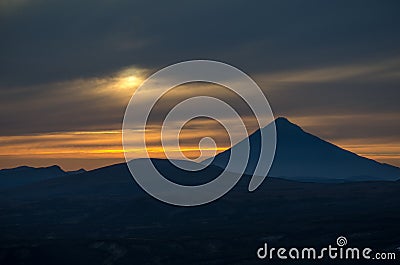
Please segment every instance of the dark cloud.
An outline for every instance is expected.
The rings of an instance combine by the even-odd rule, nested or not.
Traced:
[[[2,39],[0,46],[0,78],[2,86],[8,87],[23,84],[43,83],[84,77],[101,76],[112,73],[123,67],[134,65],[144,68],[157,69],[175,62],[188,59],[207,58],[225,61],[241,68],[250,73],[346,63],[359,60],[399,55],[400,37],[398,30],[400,19],[397,12],[399,5],[397,1],[328,1],[262,1],[255,3],[244,1],[200,1],[196,2],[176,1],[161,2],[124,0],[118,1],[42,1],[24,1],[18,6],[11,9],[3,8],[1,15],[0,32]]]
[[[304,116],[323,115],[345,115],[350,114],[354,115],[361,114],[387,114],[400,113],[400,105],[398,104],[399,92],[399,87],[398,82],[371,81],[362,83],[345,81],[344,82],[314,83],[298,83],[289,85],[267,92],[274,110],[277,113],[284,116],[296,116],[300,115]]]
[[[0,136],[25,135],[70,131],[119,130],[126,105],[133,90],[120,91],[116,88],[122,69],[146,69],[146,75],[165,66],[188,59],[212,59],[229,63],[251,75],[261,86],[269,99],[276,116],[287,116],[314,133],[330,140],[362,139],[384,143],[398,143],[400,130],[398,121],[400,88],[400,21],[398,1],[202,1],[142,1],[120,0],[116,1],[74,0],[20,0],[0,2]],[[216,92],[218,97],[233,102],[244,117],[249,117],[249,109],[231,95]],[[159,106],[159,110],[168,110],[173,103],[193,93],[177,95]],[[164,116],[155,116],[156,121]]]
[[[8,91],[0,91],[0,125],[2,129],[0,135],[19,135],[37,133],[90,130],[99,130],[120,129],[125,107],[129,99],[128,97],[124,98],[107,85],[113,81],[106,82],[106,89],[110,91],[103,91],[103,88],[97,86],[90,81],[84,82],[69,82],[59,85],[55,84],[43,85],[36,87],[31,87],[31,91],[22,90],[17,93],[8,93]]]

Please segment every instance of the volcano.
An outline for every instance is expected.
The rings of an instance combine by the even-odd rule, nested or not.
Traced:
[[[276,151],[274,160],[268,176],[301,181],[324,182],[370,181],[371,180],[395,180],[400,179],[400,168],[390,165],[378,162],[358,155],[335,145],[305,131],[297,125],[285,118],[281,117],[274,121],[276,127],[277,137]],[[258,160],[261,148],[261,134],[259,130],[249,136],[250,150],[249,159],[245,173],[249,175],[253,175],[257,162],[264,163]],[[244,145],[244,140],[231,148],[219,154],[213,158],[213,165],[223,168],[227,165],[231,151]],[[271,129],[272,123],[260,130],[266,131]]]

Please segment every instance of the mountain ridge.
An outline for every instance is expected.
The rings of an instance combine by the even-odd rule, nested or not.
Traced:
[[[286,117],[278,117],[274,122],[276,126],[277,134],[277,145],[275,157],[268,176],[272,177],[297,181],[326,182],[366,181],[396,180],[400,180],[400,168],[386,163],[381,163],[372,159],[364,157],[345,149],[339,147],[332,143],[310,133],[306,131],[299,126],[291,122]],[[109,171],[116,166],[121,164],[116,164],[86,171],[82,169],[74,171],[64,171],[57,165],[46,167],[39,167],[21,166],[14,168],[1,169],[0,172],[1,189],[22,185],[63,176],[74,175],[86,172],[96,172],[104,170]],[[251,150],[250,151],[250,161],[248,166],[245,171],[245,175],[251,175],[258,160],[257,156],[259,152],[256,147],[260,145],[260,131],[258,130],[249,136]],[[229,155],[231,148],[215,156],[211,165],[215,166],[219,168],[223,168]],[[310,147],[315,149],[315,145],[324,148],[317,148],[307,155],[304,155]],[[344,163],[341,163],[345,161],[346,167],[342,167],[340,171],[334,170]],[[158,163],[167,163],[160,159],[152,159]],[[270,124],[260,130],[265,130]],[[346,174],[347,171],[353,172],[350,174]],[[360,166],[365,168],[361,170]]]
[[[0,190],[2,190],[25,185],[49,179],[65,176],[83,173],[87,171],[83,169],[72,171],[64,171],[60,166],[56,165],[51,165],[53,166],[43,167],[20,166],[13,168],[0,169]]]
[[[290,122],[287,118],[279,117],[274,122],[276,127],[277,137],[277,141],[275,157],[268,175],[274,177],[302,181],[324,182],[339,181],[389,180],[395,180],[400,179],[400,168],[389,164],[379,162],[372,159],[361,156],[327,141],[304,130],[299,126]],[[261,146],[261,134],[259,129],[249,136],[250,150],[249,162],[245,171],[246,174],[252,175],[257,164]],[[243,148],[244,142],[243,140],[231,148],[222,152],[213,158],[203,161],[208,162],[213,159],[212,164],[224,168],[228,161],[230,155],[231,149],[238,148]],[[271,129],[272,123],[261,129],[262,130],[267,130]]]

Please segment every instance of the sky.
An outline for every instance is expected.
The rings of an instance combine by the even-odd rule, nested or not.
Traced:
[[[38,0],[0,0],[0,168],[14,167],[19,165],[46,166],[57,164],[67,170],[82,168],[91,169],[123,161],[121,134],[123,115],[130,98],[142,81],[155,72],[169,65],[187,60],[208,59],[228,63],[242,70],[256,81],[268,99],[275,116],[284,116],[307,131],[355,153],[400,167],[400,103],[400,21],[398,1],[257,1],[250,3],[246,1],[136,1],[62,0],[58,1]],[[186,125],[182,133],[182,149],[188,157],[199,155],[198,142],[204,136],[215,137],[218,150],[203,150],[212,154],[230,147],[223,129],[218,123],[209,120],[197,119]],[[189,84],[178,88],[159,103],[161,111],[180,99],[198,94],[218,95],[236,104],[238,100],[219,86],[207,84]],[[150,137],[149,151],[153,157],[163,157],[157,136],[157,127]],[[255,129],[248,118],[249,132]],[[247,109],[242,108],[244,118]]]

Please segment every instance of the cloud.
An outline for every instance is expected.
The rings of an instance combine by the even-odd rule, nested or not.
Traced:
[[[204,1],[193,3],[187,3],[180,1],[169,1],[156,4],[146,1],[121,0],[117,1],[80,1],[76,0],[64,1],[28,1],[15,12],[1,16],[0,32],[2,37],[0,48],[0,56],[2,60],[0,67],[0,78],[2,86],[11,87],[18,85],[28,85],[102,76],[115,72],[124,67],[133,65],[138,68],[151,69],[155,70],[175,62],[190,59],[214,59],[230,63],[252,73],[345,64],[362,60],[367,57],[376,59],[398,55],[400,40],[398,29],[400,21],[397,11],[398,3],[394,1],[383,4],[375,1],[363,1],[362,6],[358,3],[322,3],[318,1],[287,3],[279,1],[265,1],[250,5],[245,1],[231,1],[228,6],[225,1]]]
[[[335,82],[347,80],[351,80],[355,81],[359,80],[364,82],[368,80],[379,81],[385,81],[390,80],[399,81],[400,73],[400,57],[377,61],[366,61],[362,63],[352,63],[348,65],[340,65],[307,69],[294,70],[256,76],[263,81],[271,84],[274,89],[274,85],[285,84],[318,83]]]
[[[270,102],[276,116],[285,116],[299,119],[302,125],[305,119],[318,121],[314,127],[320,127],[315,132],[332,140],[332,135],[323,134],[327,127],[336,134],[336,138],[350,137],[373,138],[377,134],[393,137],[399,135],[395,120],[400,110],[397,100],[399,93],[396,73],[400,72],[400,67],[396,60],[387,60],[358,65],[347,65],[324,68],[258,75],[254,77],[263,89]],[[131,96],[137,87],[152,71],[143,69],[127,68],[104,77],[81,79],[63,82],[16,88],[12,90],[0,90],[0,122],[2,135],[15,135],[70,131],[120,130],[124,111]],[[159,128],[167,113],[178,103],[193,96],[206,95],[219,98],[234,107],[244,119],[251,132],[257,129],[251,110],[239,97],[226,88],[216,85],[203,83],[181,85],[167,94],[159,101],[150,117],[150,124]],[[334,129],[335,124],[326,125],[326,121],[332,121],[332,117],[352,125],[360,133],[356,135],[348,130]],[[380,128],[386,124],[385,130],[362,130],[363,125],[370,123],[372,119],[379,120]],[[157,93],[157,89],[153,89],[150,93]],[[336,124],[337,128],[342,128],[341,124]],[[179,120],[179,114],[175,119]],[[353,118],[357,120],[349,122]]]
[[[106,130],[120,128],[125,107],[134,91],[140,84],[146,70],[131,68],[125,69],[112,75],[99,78],[78,79],[69,81],[22,87],[15,88],[11,90],[0,90],[0,125],[2,128],[1,135],[19,135],[24,134],[87,130]]]
[[[226,62],[243,70],[257,81],[267,96],[276,116],[287,116],[317,135],[351,148],[351,142],[361,145],[365,144],[386,145],[399,143],[398,130],[400,64],[399,4],[396,0],[382,3],[376,1],[350,2],[325,2],[315,1],[299,2],[265,1],[251,5],[245,1],[208,1],[194,2],[171,1],[155,4],[148,1],[119,0],[115,1],[78,1],[21,0],[17,1],[0,1],[0,105],[0,137],[26,137],[6,144],[47,145],[60,149],[44,138],[35,138],[35,135],[58,135],[53,140],[71,132],[120,131],[124,111],[131,95],[141,81],[153,72],[167,65],[189,59],[211,59]],[[188,85],[166,96],[158,106],[153,118],[155,123],[161,121],[165,112],[182,99],[198,94],[213,95],[233,104],[247,122],[251,131],[256,130],[248,107],[235,96],[213,86],[198,86]],[[74,139],[80,139],[95,150],[115,150],[115,143],[99,142],[91,146],[91,136],[74,135]],[[201,131],[212,134],[213,125],[198,124],[191,129],[196,136]],[[74,141],[66,140],[65,145],[75,145]],[[81,141],[78,146],[86,150],[85,143]]]

